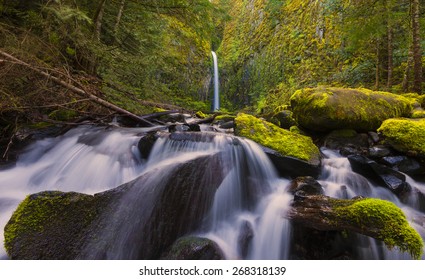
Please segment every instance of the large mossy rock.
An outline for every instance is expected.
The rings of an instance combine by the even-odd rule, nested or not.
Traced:
[[[320,165],[320,151],[309,137],[293,133],[289,131],[282,129],[271,123],[257,118],[251,115],[240,113],[235,119],[235,134],[238,136],[245,137],[264,146],[274,150],[284,156],[288,156],[302,160],[314,165]]]
[[[180,237],[198,228],[212,204],[215,192],[226,174],[223,170],[219,153],[203,156],[172,166],[155,169],[142,175],[134,180],[111,190],[93,195],[89,195],[72,192],[67,193],[55,191],[29,195],[18,207],[5,227],[5,247],[10,259],[157,259]]]
[[[423,253],[423,240],[416,230],[410,226],[404,214],[401,209],[391,202],[379,199],[369,198],[361,198],[345,200],[343,199],[337,199],[321,195],[313,195],[311,196],[295,196],[293,206],[288,214],[290,219],[297,225],[321,231],[348,231],[363,234],[383,241],[388,248],[392,249],[395,245],[402,251],[408,252],[415,259],[420,259]]]
[[[382,133],[385,138],[386,142],[392,146],[395,149],[401,152],[409,153],[409,154],[421,157],[425,157],[425,119],[409,119],[400,118],[396,119],[389,119],[383,122],[381,126],[378,130],[378,132]]]
[[[353,129],[357,131],[374,131],[381,125],[384,120],[397,117],[409,117],[412,110],[412,100],[401,96],[385,92],[380,92],[363,89],[335,88],[321,87],[316,88],[309,88],[296,91],[291,98],[291,104],[294,116],[300,126],[315,131],[328,131],[340,129]]]

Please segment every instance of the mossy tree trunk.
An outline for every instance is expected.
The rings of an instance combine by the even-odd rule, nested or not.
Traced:
[[[100,38],[102,26],[102,22],[105,8],[107,0],[101,0],[99,3],[99,5],[96,13],[94,22],[95,24],[95,37],[99,42],[100,40]]]

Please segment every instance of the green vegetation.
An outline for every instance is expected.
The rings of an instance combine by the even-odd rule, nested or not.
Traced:
[[[296,91],[291,98],[291,104],[295,118],[300,126],[315,131],[328,131],[340,129],[351,129],[359,131],[367,131],[376,130],[384,120],[395,117],[410,116],[412,108],[410,99],[397,95],[385,92],[380,92],[363,89],[333,88],[324,87],[309,88]]]
[[[334,209],[339,217],[360,228],[376,229],[379,233],[379,239],[383,240],[387,247],[391,249],[395,246],[399,247],[401,251],[407,252],[415,259],[420,259],[423,253],[423,242],[421,236],[409,224],[403,212],[395,205],[388,201],[378,199],[368,198],[366,199],[353,200],[344,202],[338,201]]]
[[[384,122],[378,130],[378,132],[382,133],[388,143],[397,150],[404,152],[408,152],[411,154],[415,154],[421,157],[425,157],[425,119],[389,119]]]
[[[234,121],[236,126],[235,131],[236,135],[248,138],[262,145],[275,150],[283,155],[293,157],[307,161],[314,164],[318,163],[320,159],[320,154],[319,150],[312,141],[311,138],[282,129],[273,124],[244,113],[239,113]]]

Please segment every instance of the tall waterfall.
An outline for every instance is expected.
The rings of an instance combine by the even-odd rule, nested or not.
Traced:
[[[212,51],[213,62],[214,72],[214,91],[213,102],[213,106],[212,110],[215,111],[219,110],[220,109],[219,84],[219,79],[218,64],[216,52]]]

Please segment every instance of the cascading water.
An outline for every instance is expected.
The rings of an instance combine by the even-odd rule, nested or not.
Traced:
[[[214,74],[214,89],[213,102],[213,106],[212,110],[214,111],[218,111],[220,109],[219,92],[219,79],[218,64],[216,52],[212,51],[213,62]]]
[[[337,152],[325,149],[322,149],[322,153],[327,157],[323,161],[322,174],[320,180],[321,185],[324,186],[325,194],[332,197],[348,199],[358,196],[370,197],[384,199],[392,202],[402,209],[412,226],[416,229],[423,239],[425,239],[425,230],[424,225],[415,222],[415,216],[421,216],[420,212],[417,210],[419,206],[416,203],[415,192],[411,192],[410,197],[407,198],[407,204],[401,202],[397,196],[387,189],[374,185],[361,175],[353,172],[347,158],[343,157]],[[356,235],[357,251],[359,259],[411,259],[407,253],[400,252],[397,248],[390,250],[380,241],[360,235]],[[411,178],[407,176],[407,180],[414,190],[423,190],[423,184],[418,183]]]
[[[132,259],[153,256],[147,247],[158,232],[150,232],[152,225],[151,217],[163,210],[158,204],[168,204],[163,194],[169,192],[169,200],[177,196],[181,189],[171,190],[184,182],[190,182],[191,188],[183,197],[191,197],[196,190],[211,189],[211,198],[207,195],[184,206],[185,217],[175,217],[181,224],[177,232],[167,232],[155,246],[159,246],[171,234],[190,234],[208,238],[216,242],[227,259],[291,259],[292,227],[286,216],[293,198],[287,191],[289,180],[277,176],[271,163],[260,147],[252,141],[224,134],[212,133],[178,133],[168,137],[160,137],[156,142],[147,161],[141,158],[138,148],[139,139],[149,131],[139,128],[128,129],[115,127],[101,128],[82,126],[56,138],[49,138],[35,142],[22,154],[14,167],[0,171],[0,226],[2,230],[19,202],[28,194],[46,190],[74,191],[93,194],[124,184],[132,190],[122,197],[111,213],[103,213],[108,230],[96,235],[103,242],[88,242],[78,258],[87,259]],[[347,159],[332,151],[322,150],[325,155],[320,182],[329,196],[341,198],[351,198],[359,195],[382,198],[393,202],[403,210],[414,228],[425,238],[425,229],[422,224],[414,222],[421,215],[414,191],[411,197],[402,202],[392,193],[386,189],[373,185],[363,177],[353,172]],[[389,250],[376,240],[358,235],[355,239],[358,259],[411,259],[408,255],[395,250]],[[418,192],[424,192],[425,186],[408,177],[409,184]],[[184,173],[185,178],[179,178],[181,167],[187,165],[192,171]],[[5,250],[1,248],[0,257],[6,258]],[[147,252],[140,253],[142,246]],[[191,224],[191,220],[199,221]]]

